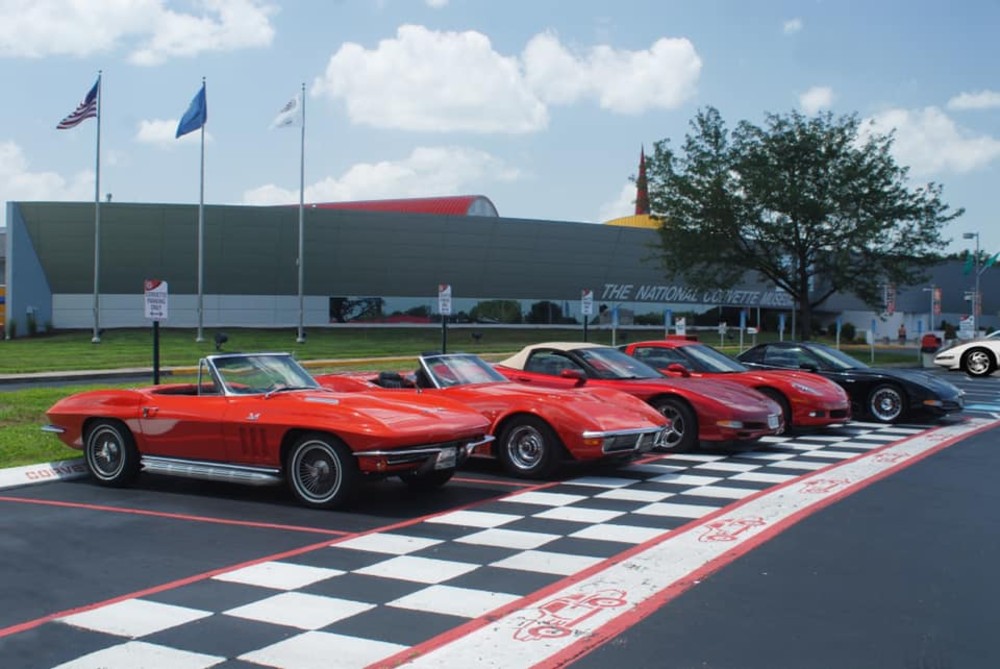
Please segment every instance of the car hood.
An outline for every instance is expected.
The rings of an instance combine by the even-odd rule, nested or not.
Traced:
[[[611,389],[583,387],[570,390],[560,390],[509,382],[490,384],[482,384],[449,388],[443,392],[469,406],[488,412],[490,407],[499,408],[518,404],[537,407],[542,416],[550,406],[563,413],[575,415],[581,426],[610,430],[641,428],[665,425],[665,420],[662,415],[642,400],[627,393]]]
[[[960,395],[962,391],[957,386],[934,375],[920,370],[902,369],[880,369],[876,371],[887,377],[900,379],[929,389],[943,397],[954,397]]]
[[[286,405],[289,411],[308,415],[327,414],[331,420],[347,421],[358,431],[385,431],[399,435],[425,433],[432,441],[443,435],[447,439],[484,432],[490,427],[485,418],[472,409],[446,399],[397,393],[391,391],[359,393],[313,392],[302,392],[284,393],[265,401]]]
[[[721,403],[737,411],[750,412],[758,412],[762,411],[769,413],[780,412],[780,407],[761,393],[732,381],[702,378],[671,378],[669,379],[648,379],[641,381],[645,383],[682,389],[686,393],[701,396],[704,400]]]

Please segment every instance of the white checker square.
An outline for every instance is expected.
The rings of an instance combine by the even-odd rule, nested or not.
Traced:
[[[441,540],[377,532],[353,538],[333,544],[332,548],[345,548],[363,551],[399,555],[411,553],[442,543]]]
[[[845,460],[860,456],[860,454],[856,452],[826,450],[809,452],[808,456],[812,458],[819,458],[837,460]]]
[[[769,483],[781,483],[798,477],[794,475],[760,472],[746,472],[734,476],[729,480],[735,480],[756,482]]]
[[[624,471],[643,473],[664,473],[682,471],[689,467],[681,465],[673,465],[654,463],[643,463],[641,464],[634,464],[623,468]]]
[[[684,474],[677,474],[671,473],[652,478],[649,482],[662,483],[667,483],[680,485],[703,486],[713,484],[724,479],[721,477],[715,477]]]
[[[131,641],[126,643],[102,649],[59,665],[53,669],[135,669],[139,667],[146,669],[206,669],[223,662],[226,658],[202,654],[139,641]]]
[[[225,615],[306,630],[316,630],[343,619],[374,608],[374,604],[297,592],[286,592],[225,611]]]
[[[739,456],[742,459],[773,461],[778,461],[790,459],[797,457],[797,455],[793,453],[783,453],[750,451],[748,452],[740,453]]]
[[[808,438],[813,441],[823,441],[832,443],[835,442],[846,441],[851,437],[844,436],[824,435],[810,434]]]
[[[562,507],[547,510],[532,516],[537,518],[593,524],[594,523],[602,523],[613,519],[623,515],[624,512],[601,509],[596,509],[581,507]]]
[[[442,524],[486,528],[497,527],[520,519],[524,516],[466,510],[458,510],[427,519],[426,522]]]
[[[702,486],[685,491],[680,494],[723,499],[741,499],[757,492],[757,490],[745,488],[739,488],[720,486]]]
[[[556,539],[560,538],[560,535],[536,532],[532,532],[498,529],[487,529],[476,533],[455,539],[455,543],[460,543],[519,549],[530,549],[537,548]]]
[[[135,638],[147,635],[210,616],[212,612],[138,599],[129,599],[58,619],[73,626],[123,637]]]
[[[545,506],[561,506],[571,504],[586,499],[586,496],[540,491],[527,491],[529,492],[517,493],[504,497],[499,501]]]
[[[741,472],[750,471],[758,468],[762,465],[757,464],[725,462],[718,462],[714,463],[708,463],[697,465],[691,469],[698,470],[706,469],[712,471],[720,471]]]
[[[776,468],[812,471],[824,468],[824,467],[831,466],[827,463],[821,462],[811,462],[790,460],[773,464],[772,466]]]
[[[633,544],[640,544],[662,535],[669,533],[661,529],[637,526],[610,524],[596,524],[584,528],[568,536],[575,538],[603,541],[612,541]]]
[[[665,456],[659,461],[669,464],[674,461],[674,459],[685,461],[711,462],[725,459],[728,456],[722,455],[716,455],[696,453],[684,453]]]
[[[781,448],[803,452],[818,450],[829,446],[829,444],[802,442],[792,442],[783,444]]]
[[[861,449],[869,450],[883,447],[887,444],[883,442],[867,442],[845,441],[837,444],[838,447],[843,447]]]
[[[443,585],[434,585],[387,603],[390,606],[411,610],[423,611],[468,618],[478,617],[521,598],[521,595],[460,588]]]
[[[569,576],[601,562],[604,558],[573,555],[530,550],[509,557],[491,564],[493,567]]]
[[[369,665],[394,655],[405,650],[406,646],[380,641],[316,631],[310,631],[240,656],[239,660],[272,667],[293,667],[297,669],[329,669],[333,666],[348,667],[360,667]]]
[[[341,570],[323,568],[282,562],[272,561],[257,564],[217,575],[212,579],[287,591],[298,589],[329,578],[345,573]]]
[[[617,489],[603,492],[595,496],[596,498],[617,500],[624,501],[647,502],[657,502],[674,495],[675,493],[659,491],[645,490],[641,490],[633,488]]]
[[[647,515],[686,518],[692,519],[699,518],[712,512],[717,511],[719,507],[703,505],[670,503],[663,503],[661,502],[648,505],[637,510],[633,513]]]
[[[439,583],[462,575],[476,569],[479,565],[468,563],[409,556],[399,556],[358,570],[354,573],[429,584]]]
[[[620,488],[640,483],[636,479],[596,476],[590,476],[572,479],[565,481],[566,484],[602,488]]]
[[[789,437],[783,437],[771,435],[766,435],[760,438],[759,442],[763,443],[780,444],[784,443],[792,439]]]

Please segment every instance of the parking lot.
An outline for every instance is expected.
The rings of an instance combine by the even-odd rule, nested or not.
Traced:
[[[8,667],[281,667],[434,666],[600,666],[627,661],[636,666],[783,666],[968,666],[960,664],[784,664],[816,642],[766,637],[766,624],[795,624],[787,597],[801,597],[804,585],[776,580],[771,589],[759,579],[762,555],[778,565],[838,556],[845,566],[860,555],[847,548],[876,545],[889,530],[879,524],[887,509],[898,552],[918,565],[936,550],[933,532],[960,531],[964,539],[979,522],[974,511],[992,492],[988,467],[996,464],[995,417],[1000,414],[1000,378],[971,379],[953,373],[946,377],[968,391],[965,416],[935,424],[880,425],[858,422],[827,430],[768,438],[752,451],[656,455],[619,467],[566,467],[557,480],[537,483],[503,477],[493,462],[476,460],[440,491],[420,495],[394,479],[370,485],[349,511],[304,510],[283,488],[253,488],[144,475],[132,489],[101,489],[84,478],[0,489],[0,558],[5,606],[0,609],[0,659]],[[980,554],[955,556],[960,563],[1000,556],[995,533],[979,542]],[[856,589],[858,603],[878,584],[861,577],[818,581]],[[747,649],[740,663],[718,643],[719,627]],[[928,647],[948,659],[953,632],[933,625],[938,637]],[[678,663],[661,661],[666,628]],[[940,474],[938,488],[897,484],[915,475],[922,485],[938,480],[927,470]],[[828,610],[830,630],[836,630],[839,610]],[[855,570],[886,572],[882,561]],[[955,604],[943,590],[937,608]],[[727,593],[744,592],[735,607]],[[812,603],[817,619],[828,606]],[[963,517],[937,518],[942,509]],[[998,579],[980,585],[996,590]]]

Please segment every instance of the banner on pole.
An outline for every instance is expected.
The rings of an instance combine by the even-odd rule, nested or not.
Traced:
[[[166,320],[168,315],[168,282],[157,279],[148,279],[144,281],[144,294],[145,318],[156,321]]]

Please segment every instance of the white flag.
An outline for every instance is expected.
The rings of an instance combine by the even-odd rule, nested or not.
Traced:
[[[271,125],[272,128],[289,127],[297,127],[301,125],[302,120],[302,116],[301,112],[302,108],[301,93],[290,100],[278,113]]]

